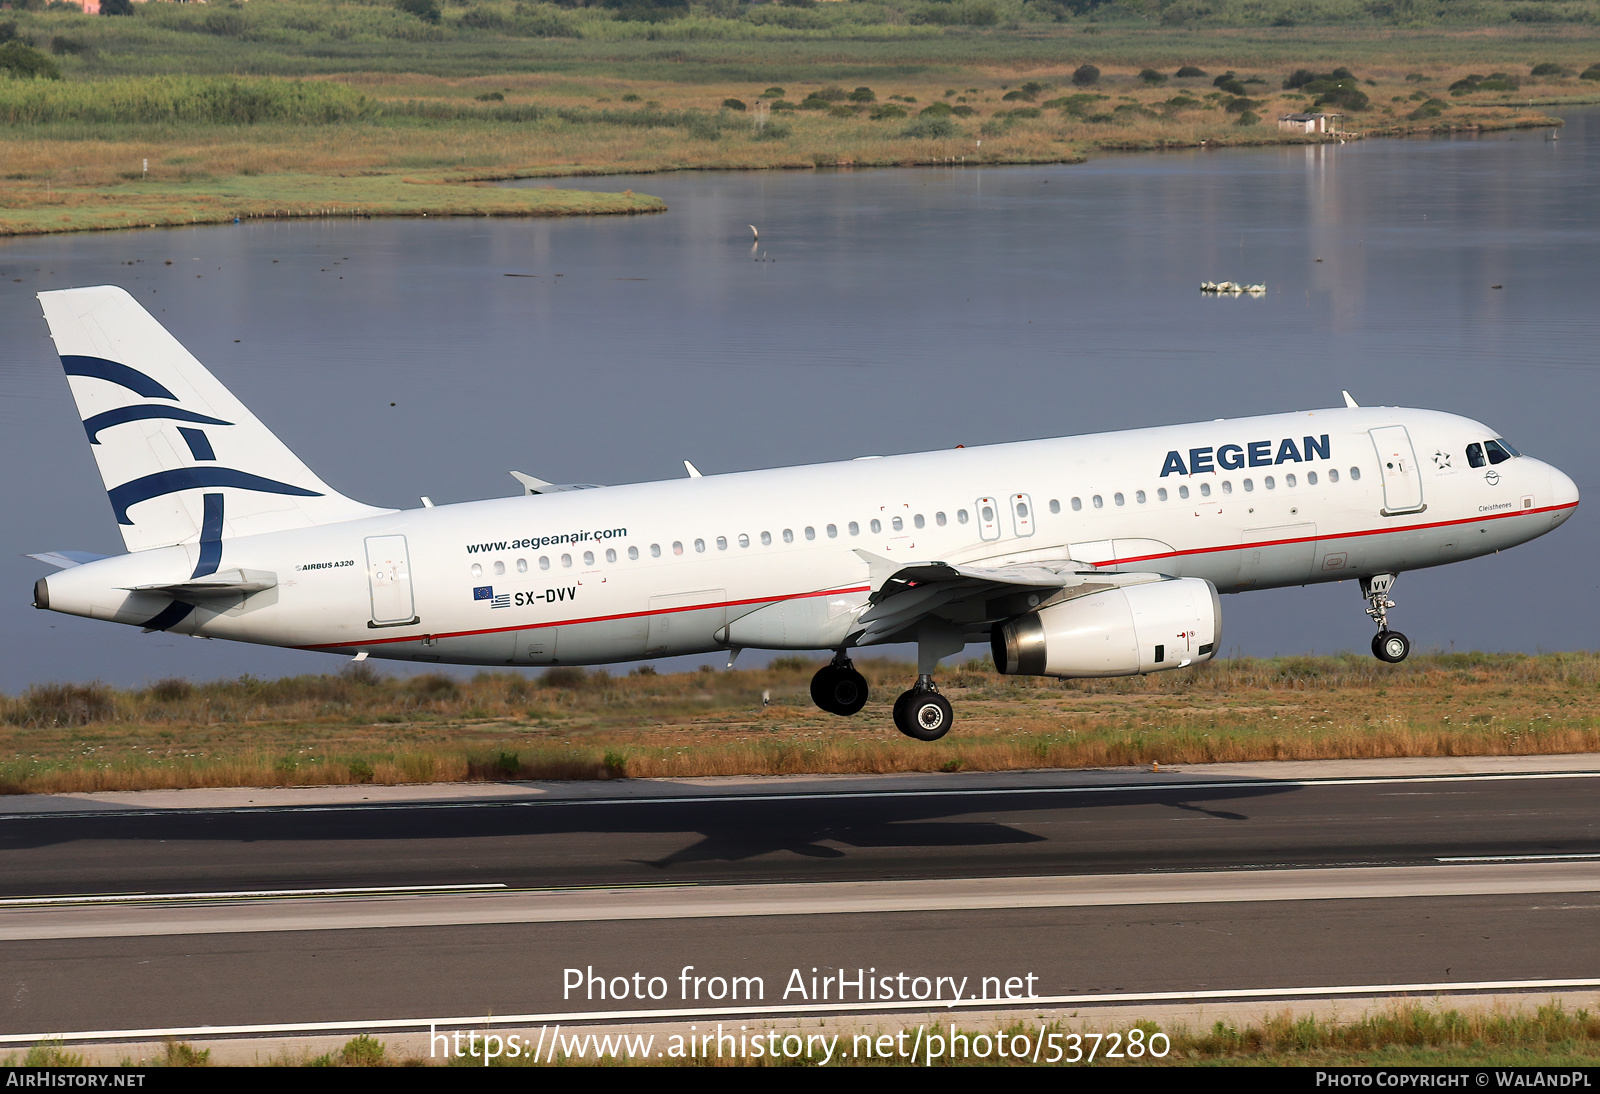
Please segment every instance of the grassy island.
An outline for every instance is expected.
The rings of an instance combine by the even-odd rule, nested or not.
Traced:
[[[1600,0],[1373,0],[1113,0],[796,0],[752,5],[732,0],[257,0],[197,5],[134,3],[131,15],[86,15],[45,0],[0,0],[0,123],[7,154],[0,180],[0,234],[308,215],[545,215],[652,211],[663,205],[645,196],[490,188],[490,180],[690,169],[1073,162],[1103,150],[1269,143],[1553,124],[1544,107],[1600,100]],[[1281,131],[1279,116],[1309,110],[1340,114],[1340,137]]]

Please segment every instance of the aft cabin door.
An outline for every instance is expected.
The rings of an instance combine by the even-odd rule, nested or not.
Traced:
[[[370,537],[365,540],[372,609],[371,627],[398,626],[416,622],[406,537],[402,535]]]
[[[1384,487],[1385,502],[1382,515],[1416,512],[1424,509],[1420,476],[1411,440],[1405,426],[1389,426],[1371,430],[1370,435],[1375,446]]]

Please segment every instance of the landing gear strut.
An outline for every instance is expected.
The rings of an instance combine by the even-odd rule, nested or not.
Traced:
[[[945,735],[954,720],[951,704],[937,691],[930,674],[920,674],[915,685],[896,700],[893,712],[894,724],[904,734],[920,741],[934,741]]]
[[[1370,603],[1367,612],[1379,629],[1372,641],[1371,648],[1375,658],[1388,663],[1398,663],[1404,661],[1410,652],[1410,640],[1402,633],[1388,629],[1387,612],[1397,604],[1388,596],[1398,575],[1390,573],[1361,578],[1360,584],[1363,597]]]
[[[867,701],[869,691],[867,681],[853,666],[851,660],[841,650],[830,663],[816,673],[811,683],[811,695],[815,704],[824,711],[841,716],[851,716],[860,711]]]

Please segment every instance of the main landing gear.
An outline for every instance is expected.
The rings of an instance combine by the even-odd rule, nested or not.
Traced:
[[[817,672],[811,682],[811,695],[815,704],[826,712],[842,716],[853,716],[866,704],[869,691],[866,679],[855,669],[850,659],[841,650],[832,662]]]
[[[1390,573],[1361,578],[1360,583],[1362,595],[1370,603],[1366,613],[1377,623],[1378,631],[1372,641],[1371,647],[1373,655],[1380,660],[1389,663],[1403,662],[1409,654],[1411,646],[1408,638],[1400,632],[1388,629],[1387,610],[1396,606],[1389,594],[1398,575]]]
[[[898,730],[907,736],[923,741],[936,741],[947,733],[953,721],[952,705],[937,691],[930,674],[921,674],[913,688],[902,694],[894,703],[893,720]]]

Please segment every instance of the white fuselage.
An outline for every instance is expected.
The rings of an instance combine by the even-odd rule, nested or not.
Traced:
[[[171,630],[209,637],[407,660],[488,665],[594,664],[741,647],[824,649],[847,645],[874,586],[870,556],[906,564],[936,560],[959,564],[1074,560],[1088,567],[1205,578],[1224,593],[1393,573],[1484,555],[1535,538],[1564,521],[1578,504],[1577,488],[1561,471],[1528,456],[1470,467],[1466,449],[1497,436],[1479,422],[1435,411],[1352,407],[446,505],[223,541],[220,568],[271,573],[277,583],[266,591],[201,602]],[[196,568],[198,546],[174,546],[101,560],[52,574],[42,595],[55,611],[142,625],[159,616],[172,597],[130,588],[185,581]],[[953,619],[979,640],[994,619]]]

